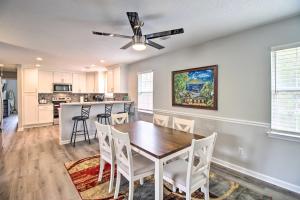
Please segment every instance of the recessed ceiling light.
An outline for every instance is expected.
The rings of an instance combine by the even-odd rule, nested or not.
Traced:
[[[103,63],[106,61],[102,59],[101,58],[100,62]]]
[[[37,57],[36,59],[37,61],[41,61],[44,60],[40,57]]]
[[[36,67],[40,67],[42,65],[38,64],[35,64]]]

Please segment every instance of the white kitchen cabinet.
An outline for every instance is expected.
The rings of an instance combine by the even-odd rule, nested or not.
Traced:
[[[24,93],[31,92],[35,92],[36,94],[38,87],[38,72],[37,68],[24,68],[23,71],[23,91]]]
[[[53,121],[53,105],[49,104],[51,105],[39,105],[38,108],[38,122],[42,124],[43,123],[52,123]]]
[[[128,80],[126,64],[121,66],[114,66],[109,69],[106,74],[106,83],[107,87],[106,88],[106,92],[123,93],[129,92],[128,91]]]
[[[96,73],[98,72],[89,72],[87,73],[86,74],[86,92],[89,93],[95,93],[97,88],[96,87],[96,79],[97,74]]]
[[[28,92],[23,94],[23,123],[24,125],[28,125],[37,124],[38,122],[38,102],[37,93],[32,93]]]
[[[73,73],[73,93],[86,93],[86,74],[84,73]]]
[[[108,70],[106,74],[106,86],[107,84],[106,91],[109,92],[114,92],[114,70]]]
[[[41,93],[52,93],[53,91],[53,72],[49,71],[39,70],[38,73],[38,92]]]
[[[54,83],[61,83],[72,84],[72,73],[64,72],[54,72]]]

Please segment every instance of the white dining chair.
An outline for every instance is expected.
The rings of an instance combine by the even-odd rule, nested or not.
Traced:
[[[102,180],[104,168],[106,162],[110,164],[111,168],[110,177],[109,189],[109,193],[112,192],[115,172],[115,151],[113,142],[112,138],[110,125],[105,125],[98,123],[100,122],[95,121],[95,125],[97,130],[99,144],[100,150],[100,169],[98,179],[99,183]]]
[[[205,196],[205,200],[209,200],[209,178],[210,164],[214,147],[215,141],[218,133],[214,133],[210,136],[202,139],[197,140],[193,139],[192,144],[189,151],[189,159],[188,161],[181,159],[176,160],[167,164],[164,166],[163,179],[186,193],[186,199],[189,200],[191,199],[191,194],[198,189],[201,188],[201,190]]]
[[[157,114],[153,114],[153,124],[160,125],[158,126],[168,127],[169,117],[170,116],[161,115]]]
[[[119,113],[117,114],[111,114],[112,124],[113,125],[128,123],[129,121],[128,113]]]
[[[180,119],[182,118],[173,117],[173,129],[175,129],[181,131],[190,133],[194,133],[194,125],[195,121],[194,120]]]
[[[120,187],[121,175],[123,175],[129,182],[129,194],[128,199],[131,200],[133,199],[134,189],[134,181],[139,180],[143,178],[154,174],[154,170],[155,166],[153,162],[147,158],[139,154],[132,154],[129,136],[128,133],[124,133],[117,130],[113,127],[111,127],[113,140],[114,140],[116,156],[117,164],[117,175],[114,199],[117,199],[118,197]]]

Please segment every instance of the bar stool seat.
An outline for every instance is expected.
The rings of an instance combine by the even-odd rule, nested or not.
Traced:
[[[86,120],[90,117],[82,116],[76,116],[72,117],[72,120],[78,120],[79,121]]]
[[[98,113],[97,118],[107,118],[111,117],[111,114],[108,114],[104,113],[103,114],[99,114]]]

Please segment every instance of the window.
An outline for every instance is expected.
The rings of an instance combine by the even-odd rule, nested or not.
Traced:
[[[291,133],[300,133],[300,44],[283,48],[272,49],[271,55],[272,57],[272,95],[271,118],[271,127],[272,131],[275,131]]]
[[[153,110],[153,72],[146,72],[144,73],[139,73],[138,76],[138,110],[141,111],[145,111],[152,112]]]

